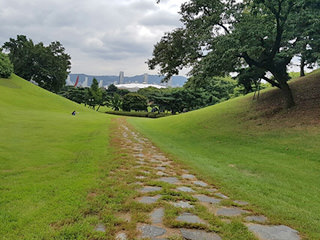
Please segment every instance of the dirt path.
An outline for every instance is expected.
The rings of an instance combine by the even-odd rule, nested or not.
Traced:
[[[125,227],[115,235],[117,240],[133,239],[181,239],[200,240],[241,239],[246,240],[250,239],[273,240],[296,240],[300,239],[297,231],[282,225],[276,226],[268,224],[268,220],[265,216],[257,215],[249,211],[249,203],[230,199],[215,187],[201,180],[171,160],[148,140],[133,130],[123,119],[118,119],[120,146],[126,154],[130,155],[134,161],[131,167],[123,169],[128,175],[134,173],[135,182],[132,183],[135,187],[137,193],[130,204],[135,208],[141,209],[141,216],[135,216],[134,231],[135,236],[131,236],[133,231]],[[130,222],[133,217],[126,213],[123,218]]]

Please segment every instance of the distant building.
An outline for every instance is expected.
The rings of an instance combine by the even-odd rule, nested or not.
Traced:
[[[119,76],[119,84],[123,84],[124,82],[124,72],[122,71],[120,71]]]
[[[159,89],[162,88],[166,88],[166,86],[159,85],[153,84],[137,83],[130,83],[126,84],[121,84],[115,85],[117,88],[122,89],[126,89],[131,92],[136,92],[140,89],[150,87],[154,87]]]
[[[146,72],[144,75],[144,79],[143,83],[146,84],[148,84],[148,74]]]
[[[68,86],[72,86],[75,84],[71,82],[71,79],[69,74],[68,77],[66,81],[66,85]]]
[[[102,88],[103,86],[103,80],[100,80],[99,83],[99,88]]]
[[[88,77],[85,77],[85,81],[81,84],[81,87],[85,87],[84,88],[88,87]]]

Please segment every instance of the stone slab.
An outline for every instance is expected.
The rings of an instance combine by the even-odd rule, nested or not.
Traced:
[[[197,216],[190,213],[183,213],[177,217],[176,220],[182,222],[192,223],[201,224],[205,224],[205,221],[201,219]]]
[[[179,180],[175,177],[163,177],[157,180],[159,181],[168,183],[172,184],[175,184],[179,182]]]
[[[207,232],[200,230],[181,229],[180,229],[180,231],[183,237],[187,240],[222,240],[222,238],[218,235],[214,233]]]
[[[139,179],[145,179],[147,177],[143,176],[137,176],[134,178]]]
[[[117,234],[115,239],[118,240],[127,240],[128,239],[126,233],[122,233],[124,232],[120,233]]]
[[[221,208],[217,210],[216,215],[219,216],[223,216],[230,217],[239,216],[244,213],[247,213],[247,211],[237,208]]]
[[[177,189],[178,191],[187,192],[195,192],[193,189],[188,187],[182,186],[183,187],[178,187]]]
[[[267,218],[265,216],[259,215],[261,216],[249,216],[245,218],[246,221],[255,222],[263,223],[267,222]]]
[[[169,175],[161,171],[159,171],[155,174],[159,176],[166,176]]]
[[[150,215],[151,220],[152,224],[159,224],[163,222],[164,212],[164,208],[157,208],[159,209],[155,209]]]
[[[221,193],[215,193],[215,195],[221,198],[225,199],[229,199],[229,197]]]
[[[194,181],[193,183],[198,186],[204,187],[208,186],[208,184],[202,181]]]
[[[142,236],[140,237],[144,238],[148,238],[157,237],[162,235],[166,233],[166,230],[162,228],[150,225],[144,225],[140,227],[139,228],[140,232],[141,230]]]
[[[182,177],[184,179],[195,179],[195,176],[191,174],[183,174]]]
[[[95,231],[100,232],[106,232],[106,229],[104,225],[102,224],[98,224],[95,229]]]
[[[248,205],[249,203],[245,201],[243,201],[235,200],[234,202],[239,205],[244,206]]]
[[[214,204],[220,203],[221,201],[222,200],[218,199],[204,195],[194,195],[194,197],[198,199],[201,202],[209,203]]]
[[[147,186],[143,187],[143,188],[139,190],[139,192],[144,193],[146,193],[158,191],[162,190],[162,187],[152,186]]]
[[[259,239],[264,240],[300,240],[300,238],[297,231],[289,227],[283,225],[275,226],[271,226],[255,224],[250,224],[249,226],[248,224],[248,229],[256,235]]]
[[[146,196],[145,196],[138,200],[138,202],[146,204],[152,204],[156,202],[161,196],[159,195],[157,195],[152,197]]]
[[[164,167],[158,166],[160,167],[156,167],[155,169],[161,171],[165,171],[167,169]]]
[[[172,202],[171,204],[176,207],[185,208],[193,208],[195,207],[188,202],[184,201],[180,201],[178,202]]]

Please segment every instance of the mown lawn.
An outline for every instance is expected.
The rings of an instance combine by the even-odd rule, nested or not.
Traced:
[[[117,162],[113,162],[114,154],[111,150],[109,143],[111,117],[95,112],[35,86],[15,76],[10,79],[0,79],[0,239],[86,239],[91,236],[103,237],[94,231],[95,226],[100,220],[98,214],[93,214],[89,217],[84,214],[89,209],[97,212],[103,203],[97,203],[94,207],[90,205],[89,196],[100,187],[103,178],[108,175],[109,171],[117,166]],[[79,113],[75,116],[70,115],[73,110]]]
[[[257,213],[265,214],[274,224],[285,224],[298,230],[304,239],[320,239],[320,140],[320,130],[318,124],[305,124],[297,119],[291,118],[286,119],[284,111],[284,117],[279,119],[264,117],[255,110],[255,103],[251,102],[252,95],[239,98],[197,111],[170,117],[158,119],[142,119],[132,118],[128,121],[161,148],[199,175],[215,184],[234,199],[249,201],[252,205],[252,209]]]

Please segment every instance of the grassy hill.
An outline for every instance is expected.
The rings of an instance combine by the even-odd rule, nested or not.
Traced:
[[[101,176],[101,166],[106,175],[115,164],[111,162],[112,156],[109,145],[109,130],[111,118],[88,109],[33,85],[14,75],[10,79],[0,79],[0,197],[0,239],[84,239],[97,233],[87,234],[93,231],[94,226],[98,221],[97,215],[83,220],[83,210],[88,207],[87,197],[90,191],[99,187],[99,180]],[[75,116],[70,115],[73,110],[79,113]]]
[[[265,90],[258,101],[252,101],[252,95],[238,98],[207,108],[185,114],[159,119],[129,119],[131,123],[162,149],[184,164],[188,168],[219,187],[235,199],[245,200],[251,202],[253,211],[264,214],[275,224],[286,224],[299,230],[305,239],[320,239],[320,129],[320,72],[318,71],[304,78],[292,80],[290,84],[293,90],[297,106],[289,110],[283,110],[283,100],[278,89]]]

